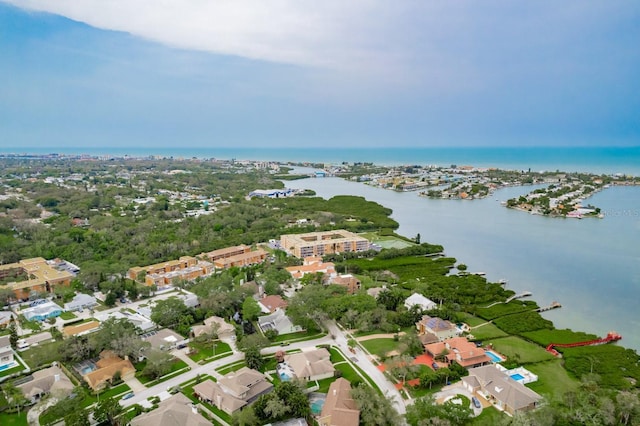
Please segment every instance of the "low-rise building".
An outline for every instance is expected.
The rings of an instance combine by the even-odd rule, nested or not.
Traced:
[[[497,365],[488,365],[469,369],[469,375],[461,379],[466,389],[470,392],[479,394],[480,396],[494,404],[497,408],[506,412],[512,415],[519,411],[528,411],[536,408],[542,397],[538,394],[512,378],[502,369]]]
[[[9,282],[6,286],[13,291],[16,299],[28,299],[32,293],[53,293],[56,287],[61,286],[69,286],[79,270],[76,266],[60,259],[46,260],[43,258],[39,257],[37,258],[24,259],[15,263],[0,265],[0,279],[8,279],[15,278],[15,281]]]
[[[447,339],[455,337],[459,335],[460,331],[456,326],[456,325],[447,320],[444,320],[440,318],[424,315],[420,321],[415,324],[419,335],[430,333],[438,337],[438,340],[443,341]]]
[[[204,320],[204,325],[194,325],[191,330],[192,337],[198,337],[205,334],[216,334],[220,340],[231,340],[235,339],[235,327],[231,324],[227,323],[222,317],[213,316]]]
[[[351,392],[351,386],[349,381],[343,378],[338,378],[330,385],[318,422],[320,426],[359,426],[360,411],[350,394]]]
[[[127,276],[131,279],[143,283],[148,286],[154,285],[159,289],[170,287],[176,282],[181,280],[190,281],[200,277],[205,276],[213,272],[213,266],[210,262],[199,260],[194,257],[188,256],[183,256],[176,260],[172,260],[142,267],[133,267],[128,270]]]
[[[413,293],[405,300],[404,304],[407,309],[411,309],[416,306],[423,311],[427,311],[432,310],[437,308],[437,304],[431,300],[422,295],[418,293]]]
[[[312,274],[321,273],[331,277],[336,275],[335,266],[333,262],[323,262],[321,257],[308,257],[303,260],[303,265],[297,265],[284,268],[296,279],[300,279],[308,274]]]
[[[75,325],[71,325],[63,327],[62,333],[65,338],[67,337],[78,336],[88,334],[98,330],[101,324],[97,321],[90,321]]]
[[[315,232],[300,234],[287,234],[281,235],[281,247],[286,251],[296,257],[301,258],[312,256],[322,256],[333,253],[352,252],[359,252],[368,250],[370,246],[369,241],[365,238],[359,236],[347,230],[336,230],[332,231]]]
[[[44,299],[40,299],[31,303],[33,304],[28,308],[21,311],[21,314],[28,320],[43,321],[50,318],[54,318],[60,316],[63,310],[60,306],[53,302]]]
[[[281,335],[302,331],[302,327],[293,324],[289,318],[286,315],[284,310],[278,309],[272,314],[258,317],[258,324],[263,333],[269,330],[276,330],[280,336]]]
[[[273,385],[268,381],[265,375],[255,370],[244,367],[234,373],[229,374],[222,378],[216,383],[211,380],[207,380],[194,386],[193,389],[194,393],[200,400],[208,403],[225,412],[230,415],[254,401],[260,396],[269,392],[273,389]]]
[[[353,294],[358,291],[361,287],[361,281],[354,276],[350,274],[344,274],[334,277],[330,278],[329,284],[339,285],[346,288],[348,294]]]
[[[167,328],[151,332],[143,335],[143,340],[149,342],[152,348],[167,351],[186,345],[188,343],[188,339],[184,339],[181,335]]]
[[[258,303],[260,307],[262,312],[266,314],[273,313],[277,310],[280,309],[284,310],[288,304],[281,296],[277,295],[268,295],[259,300]]]
[[[444,341],[425,345],[425,351],[435,359],[440,359],[444,358],[446,363],[450,365],[451,363],[455,362],[465,368],[471,368],[485,365],[490,363],[491,359],[486,354],[484,349],[478,347],[473,343],[469,342],[465,337],[456,337]]]
[[[297,378],[309,381],[325,379],[334,376],[335,370],[330,360],[330,354],[328,350],[324,348],[285,355],[285,362]]]
[[[60,397],[64,395],[68,395],[73,390],[74,385],[62,370],[56,365],[35,372],[30,376],[28,381],[17,386],[31,403],[35,403],[44,396],[51,394]]]
[[[197,410],[190,399],[180,393],[178,393],[159,403],[157,408],[132,419],[131,426],[177,426],[181,425],[196,426],[210,426],[211,422],[201,415]]]
[[[84,309],[90,309],[97,305],[97,301],[94,296],[82,293],[77,293],[74,297],[69,303],[65,303],[64,307],[66,311],[81,311]]]
[[[95,364],[96,369],[84,375],[83,378],[88,385],[95,391],[102,389],[112,382],[113,378],[118,372],[122,380],[127,380],[134,377],[136,370],[128,359],[128,358],[123,359],[119,357],[112,351],[105,350],[100,353],[100,358]]]
[[[10,336],[6,335],[4,336],[0,336],[0,369],[5,369],[9,367],[14,364],[14,354],[11,345],[10,340]]]

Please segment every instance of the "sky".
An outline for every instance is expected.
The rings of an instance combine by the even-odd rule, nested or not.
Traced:
[[[338,148],[526,146],[640,146],[640,2],[580,1],[465,1],[299,0],[247,1],[171,0],[0,0],[0,152],[23,152],[40,149],[100,147],[126,148],[225,147],[317,147]]]

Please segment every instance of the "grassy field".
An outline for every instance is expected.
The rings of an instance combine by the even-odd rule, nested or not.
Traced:
[[[398,346],[398,342],[391,338],[377,338],[379,339],[374,339],[358,342],[364,347],[371,353],[380,356],[378,357],[383,357],[389,352],[395,350]]]
[[[174,359],[176,360],[172,363],[170,371],[168,373],[161,377],[153,380],[146,376],[142,374],[142,370],[143,370],[146,364],[146,360],[136,364],[136,369],[140,370],[136,374],[136,378],[143,384],[149,384],[148,387],[151,383],[155,384],[167,380],[171,377],[173,377],[173,373],[188,367],[186,363],[179,359]]]
[[[286,342],[296,342],[317,339],[325,336],[325,333],[312,332],[304,330],[300,332],[284,334],[278,336],[272,340],[273,343]]]
[[[514,300],[507,304],[504,303],[495,305],[488,308],[484,307],[479,307],[476,315],[487,320],[492,320],[506,315],[528,311],[535,310],[538,306],[535,302],[530,301]]]
[[[34,346],[25,351],[20,353],[20,355],[23,359],[32,369],[42,365],[48,364],[54,361],[60,361],[61,357],[59,349],[63,342],[62,340],[52,342],[38,345],[39,346]]]
[[[575,391],[578,387],[578,382],[567,374],[566,370],[563,368],[561,359],[554,359],[549,361],[533,364],[525,367],[539,377],[538,381],[526,386],[550,400],[560,400],[563,394],[570,391]]]
[[[505,414],[492,407],[488,407],[483,409],[481,414],[477,417],[472,419],[469,423],[469,425],[474,426],[491,426],[503,423],[509,417]]]
[[[470,314],[465,314],[464,318],[461,320],[466,323],[471,327],[474,327],[481,324],[482,324],[488,321],[481,318],[474,316]]]
[[[490,323],[485,323],[487,324],[481,326],[477,328],[472,329],[470,332],[476,340],[482,340],[491,339],[495,338],[508,336],[509,335],[494,325]]]
[[[513,361],[524,364],[533,363],[554,359],[553,355],[548,352],[543,348],[535,344],[526,341],[516,336],[509,336],[509,337],[493,339],[486,343],[491,343],[498,352],[508,357],[509,361]]]
[[[15,414],[0,413],[0,425],[5,426],[28,426],[26,411],[23,410],[19,416],[16,412]]]
[[[545,329],[531,332],[522,333],[523,336],[541,345],[546,346],[550,343],[572,343],[592,340],[598,337],[595,335],[582,332],[576,332],[568,329],[558,330],[549,330]]]
[[[246,364],[244,360],[243,361],[239,361],[234,363],[223,366],[220,368],[216,370],[219,374],[224,375],[225,375],[231,372],[239,370],[241,368],[246,366]]]
[[[367,239],[371,242],[379,245],[384,248],[403,248],[411,246],[415,244],[394,236],[381,236],[376,233],[370,233],[372,232],[368,233],[359,234],[363,237]]]

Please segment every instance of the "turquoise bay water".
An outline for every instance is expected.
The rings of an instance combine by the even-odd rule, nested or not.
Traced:
[[[531,291],[534,299],[543,307],[557,300],[563,307],[542,314],[560,328],[570,328],[589,332],[602,336],[613,329],[622,334],[624,346],[640,350],[640,317],[637,313],[637,305],[640,295],[640,187],[613,187],[595,194],[588,202],[601,207],[607,216],[603,219],[557,219],[531,215],[502,207],[499,202],[530,191],[533,187],[511,187],[498,190],[493,196],[480,200],[434,200],[420,197],[415,193],[402,193],[375,188],[337,178],[314,178],[284,182],[288,187],[314,189],[319,196],[326,198],[342,194],[359,195],[393,209],[392,218],[399,222],[399,234],[412,237],[420,232],[421,240],[444,245],[447,254],[468,265],[469,271],[486,272],[488,280],[508,279],[507,287],[517,292]]]

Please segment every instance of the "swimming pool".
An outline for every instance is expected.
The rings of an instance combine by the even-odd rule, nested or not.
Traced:
[[[283,381],[287,381],[291,380],[291,377],[285,373],[280,371],[279,376],[282,382]]]
[[[95,370],[95,367],[93,366],[86,366],[88,367],[84,367],[81,371],[82,375],[85,375]]]
[[[497,363],[504,361],[502,360],[504,359],[497,354],[489,350],[488,350],[484,352],[486,353],[486,355],[490,358],[492,362]]]
[[[525,377],[518,373],[515,373],[510,376],[513,380],[518,381],[525,379],[523,378]]]
[[[313,397],[315,398],[310,398],[310,406],[311,410],[314,415],[319,415],[322,411],[322,409],[325,403],[325,398],[323,397]]]

